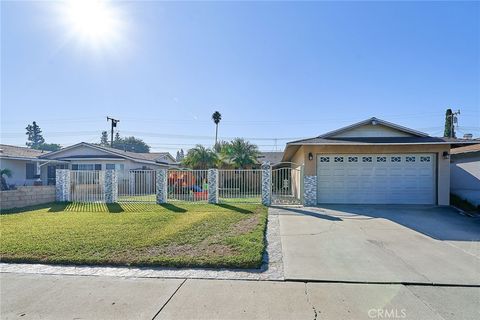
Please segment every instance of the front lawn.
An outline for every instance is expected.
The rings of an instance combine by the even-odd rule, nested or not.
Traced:
[[[3,212],[0,218],[1,241],[0,254],[1,261],[67,264],[147,265],[183,267],[214,267],[255,268],[261,265],[267,216],[267,208],[258,204],[222,204],[218,205],[177,203],[164,205],[146,204],[66,204],[53,204]]]

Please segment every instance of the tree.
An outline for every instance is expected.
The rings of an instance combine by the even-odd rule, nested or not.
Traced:
[[[113,148],[121,150],[139,153],[149,153],[150,149],[150,146],[146,144],[143,140],[132,136],[124,138],[121,138],[117,132],[113,145]]]
[[[177,151],[176,156],[175,158],[177,162],[180,162],[180,153],[181,152]]]
[[[184,151],[182,148],[180,151],[180,160],[183,160],[185,157]]]
[[[236,168],[245,168],[245,167],[258,164],[257,159],[259,155],[259,151],[257,146],[241,138],[237,138],[228,143],[223,146],[220,152],[220,158],[225,164],[233,166]]]
[[[2,191],[5,190],[9,190],[9,186],[7,185],[6,180],[4,176],[11,178],[12,177],[12,173],[10,169],[1,169],[0,172],[0,186]]]
[[[454,127],[452,122],[453,122],[454,117],[453,113],[451,109],[447,109],[446,111],[445,122],[444,137],[449,137],[456,138]]]
[[[34,120],[33,123],[28,125],[25,129],[27,130],[26,135],[28,136],[27,139],[26,145],[33,149],[38,149],[38,148],[41,144],[45,143],[45,141],[42,135],[42,132],[40,128]]]
[[[197,146],[189,150],[186,156],[182,161],[184,165],[190,168],[195,169],[205,169],[214,168],[218,159],[217,154],[212,150],[201,145],[197,145]]]
[[[216,126],[215,139],[215,146],[217,145],[218,133],[218,125],[220,122],[222,118],[221,114],[217,111],[215,111],[212,115],[212,119],[214,122]]]
[[[61,149],[61,145],[60,144],[52,143],[44,143],[35,148],[32,149],[35,149],[49,151],[57,151]]]
[[[100,145],[105,147],[110,146],[110,144],[108,140],[108,132],[106,131],[102,131],[101,135],[100,144]]]

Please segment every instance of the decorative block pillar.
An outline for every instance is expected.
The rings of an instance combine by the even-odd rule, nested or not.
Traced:
[[[118,181],[117,174],[115,170],[106,170],[104,176],[104,183],[105,203],[113,203],[117,202],[118,198]]]
[[[264,162],[261,167],[262,171],[262,204],[266,206],[270,206],[271,204],[271,174],[272,176],[271,166],[269,162]]]
[[[215,204],[217,204],[219,196],[218,191],[218,170],[216,169],[209,169],[208,172],[208,203]]]
[[[61,202],[65,202],[70,201],[70,190],[71,186],[70,179],[70,170],[66,169],[56,169],[56,198],[55,196],[56,201]]]
[[[162,204],[167,203],[168,188],[168,184],[167,180],[168,176],[168,170],[166,169],[160,169],[156,171],[156,203],[158,204]]]
[[[304,176],[304,205],[307,206],[313,206],[317,205],[317,176]]]

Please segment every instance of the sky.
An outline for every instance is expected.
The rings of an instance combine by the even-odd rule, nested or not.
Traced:
[[[321,134],[373,116],[437,136],[443,135],[445,108],[460,109],[458,136],[468,132],[480,137],[480,2],[208,2],[108,1],[96,7],[79,8],[66,1],[5,1],[1,0],[1,143],[23,146],[26,142],[25,127],[34,120],[39,124],[47,143],[58,143],[65,146],[80,142],[99,142],[101,132],[110,128],[106,116],[119,119],[118,132],[123,136],[135,136],[143,139],[156,151],[168,151],[174,154],[180,148],[187,149],[198,143],[210,146],[214,143],[215,128],[210,115],[217,109],[222,115],[218,139],[226,140],[236,137],[245,137],[265,151],[282,150],[287,141]]]

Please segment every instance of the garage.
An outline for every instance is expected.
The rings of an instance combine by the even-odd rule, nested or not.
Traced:
[[[317,170],[318,180],[317,194],[318,203],[357,204],[435,204],[435,154],[424,154],[355,154],[317,155]]]

